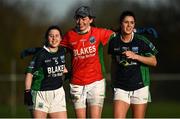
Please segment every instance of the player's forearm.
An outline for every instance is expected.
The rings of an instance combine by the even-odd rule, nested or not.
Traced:
[[[146,56],[137,55],[136,56],[135,60],[136,60],[144,64],[151,66],[156,66],[157,65],[157,61],[155,56],[145,57]]]
[[[25,90],[27,90],[31,89],[32,80],[33,76],[31,73],[27,73],[25,79]]]

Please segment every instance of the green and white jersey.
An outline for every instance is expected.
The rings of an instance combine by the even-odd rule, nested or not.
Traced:
[[[59,88],[62,86],[63,80],[62,78],[65,65],[65,49],[61,47],[59,47],[58,51],[54,53],[50,52],[45,46],[44,48],[34,55],[34,56],[28,67],[26,72],[28,73],[32,73],[33,77],[33,79],[31,89],[37,91],[41,91],[54,90]]]
[[[123,89],[127,91],[131,91],[139,89],[150,84],[149,67],[149,66],[137,61],[131,59],[127,59],[126,56],[122,55],[122,51],[123,52],[127,50],[133,51],[135,53],[142,56],[147,56],[156,55],[157,53],[157,51],[154,45],[145,37],[141,35],[135,34],[131,42],[127,43],[124,43],[124,42],[120,40],[121,34],[117,34],[117,36],[110,41],[109,46],[108,53],[111,54],[112,58],[112,70],[111,75],[113,86],[114,87]]]

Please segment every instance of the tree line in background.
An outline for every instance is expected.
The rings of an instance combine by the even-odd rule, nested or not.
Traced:
[[[159,35],[158,39],[154,39],[150,36],[146,36],[152,39],[156,46],[159,51],[158,58],[158,67],[151,70],[155,73],[179,73],[180,69],[178,62],[180,59],[179,45],[180,41],[179,39],[180,23],[180,12],[179,10],[167,7],[166,6],[153,9],[147,8],[138,4],[129,2],[125,0],[117,1],[119,0],[110,1],[104,0],[98,1],[94,4],[93,0],[88,4],[95,12],[96,17],[95,22],[96,26],[109,28],[115,30],[119,28],[118,18],[123,10],[131,10],[135,12],[137,19],[137,27],[153,27],[157,30]],[[34,22],[32,22],[32,17],[35,11],[33,11],[33,5],[30,1],[26,7],[24,7],[18,2],[13,5],[9,5],[4,1],[0,1],[0,54],[1,54],[0,63],[1,67],[0,72],[2,74],[9,74],[11,71],[11,61],[14,59],[16,62],[16,73],[23,73],[31,57],[24,59],[20,59],[20,52],[25,48],[42,46],[45,31],[49,25],[54,24],[52,20],[48,22],[48,17],[47,12],[42,7],[37,11],[36,9],[36,18],[34,15]],[[80,3],[77,2],[73,8],[68,9],[72,9],[62,21],[58,23],[64,33],[74,25],[73,20],[73,14],[75,9]],[[104,57],[107,71],[108,73],[110,69],[110,59],[106,52],[107,48],[105,47]],[[178,0],[173,0],[179,5],[180,7],[180,3]]]

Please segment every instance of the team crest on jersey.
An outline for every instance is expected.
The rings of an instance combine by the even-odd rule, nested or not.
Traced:
[[[60,57],[61,61],[63,62],[61,63],[65,63],[65,56],[63,55],[61,56]]]
[[[93,37],[92,35],[89,39],[90,43],[93,44],[96,42],[94,35]]]
[[[138,49],[140,48],[137,47],[132,47],[132,51],[135,53],[138,53]]]

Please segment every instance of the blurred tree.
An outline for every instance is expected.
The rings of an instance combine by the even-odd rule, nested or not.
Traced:
[[[0,52],[2,56],[0,59],[1,66],[0,73],[10,73],[11,69],[11,60],[15,59],[17,63],[17,72],[21,72],[24,67],[25,63],[27,66],[27,62],[25,61],[20,60],[19,55],[20,51],[25,48],[30,47],[39,46],[41,43],[43,39],[43,37],[44,29],[45,25],[33,25],[30,20],[29,17],[21,13],[22,9],[19,8],[20,4],[19,2],[13,4],[15,5],[11,6],[10,6],[5,3],[2,1],[1,0],[0,9],[0,27],[0,38],[2,43],[0,45]]]
[[[180,41],[179,38],[180,36],[178,32],[180,31],[180,2],[177,0],[173,0],[173,2],[167,2],[167,4],[163,5],[159,4],[163,1],[154,1],[154,6],[150,6],[150,4],[139,4],[138,2],[134,2],[130,0],[120,0],[122,1],[115,0],[111,1],[105,0],[98,0],[95,5],[93,0],[90,5],[97,10],[96,13],[97,19],[96,17],[96,22],[97,26],[102,26],[113,29],[117,29],[119,27],[118,18],[119,17],[121,12],[125,10],[131,10],[136,13],[137,21],[136,26],[139,27],[153,27],[157,30],[159,35],[158,39],[154,39],[153,37],[145,35],[156,45],[157,49],[158,47],[159,53],[157,57],[158,59],[158,64],[157,68],[152,68],[153,73],[179,73],[180,69],[180,68],[177,64],[177,63],[180,59],[180,52],[177,52],[180,50],[179,45]],[[105,64],[107,65],[108,73],[110,68],[109,59],[106,52],[105,53]]]
[[[115,30],[119,29],[119,24],[118,19],[122,11],[127,10],[131,10],[135,12],[137,19],[137,27],[148,27],[146,26],[154,27],[158,32],[159,38],[154,40],[148,36],[154,42],[157,47],[159,51],[158,58],[158,67],[151,70],[156,73],[179,73],[180,69],[177,63],[179,62],[180,58],[179,46],[180,40],[179,41],[180,21],[180,1],[176,0],[171,1],[169,5],[162,5],[160,4],[156,5],[157,1],[153,4],[157,7],[151,7],[148,3],[143,5],[133,1],[129,0],[110,0],[89,0],[89,3],[85,4],[81,1],[77,1],[75,5],[71,7],[69,11],[59,24],[64,33],[71,28],[74,27],[74,23],[73,18],[74,14],[74,10],[78,7],[82,5],[88,5],[92,8],[95,13],[96,17],[95,22],[96,26],[109,28]],[[46,29],[50,24],[57,24],[57,21],[53,20],[49,17],[47,12],[44,7],[38,9],[34,9],[32,1],[21,2],[18,0],[11,5],[7,4],[6,0],[0,1],[0,41],[1,39],[0,50],[1,55],[0,62],[1,68],[0,73],[10,73],[10,63],[12,59],[16,59],[17,63],[17,73],[22,73],[29,60],[20,60],[19,55],[20,51],[26,48],[31,47],[42,46],[43,36]],[[105,47],[104,57],[107,71],[108,73],[110,69],[110,59],[107,53],[107,47]]]

